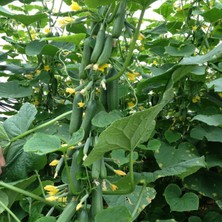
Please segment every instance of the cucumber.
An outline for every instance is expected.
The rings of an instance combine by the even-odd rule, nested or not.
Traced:
[[[119,102],[118,87],[118,80],[113,80],[115,81],[108,82],[107,85],[107,103],[108,111],[112,111],[113,110],[118,109]],[[108,78],[113,76],[117,74],[117,71],[113,68],[109,71]]]
[[[113,43],[113,39],[111,35],[108,35],[105,40],[104,47],[101,54],[98,59],[97,64],[100,65],[107,63],[110,58],[112,53]]]
[[[69,128],[69,132],[71,135],[79,129],[82,121],[83,108],[80,108],[78,105],[79,102],[83,101],[83,95],[79,93],[80,94],[76,94],[73,100],[73,103],[71,116]]]
[[[97,160],[92,164],[92,173],[91,174],[93,179],[98,179],[100,175],[101,167],[101,159]]]
[[[104,107],[107,112],[107,90],[106,90],[102,88],[100,88],[100,92],[99,99],[102,104]]]
[[[89,219],[89,215],[87,209],[83,209],[85,208],[81,209],[81,211],[78,216],[78,222],[89,222],[90,220]]]
[[[100,171],[100,177],[103,179],[107,178],[107,171],[104,160],[104,157],[102,157],[101,160],[101,164],[100,168],[101,166]]]
[[[86,66],[90,63],[90,59],[92,51],[91,45],[93,41],[93,38],[89,37],[85,39],[82,55],[82,58],[81,63],[79,69],[79,78],[82,79],[86,79],[88,75],[87,75],[88,73],[86,69],[85,71]]]
[[[103,24],[101,24],[101,27],[98,33],[96,38],[96,42],[91,56],[91,63],[96,63],[103,49],[104,44],[105,40],[105,29]]]
[[[95,218],[96,214],[102,210],[103,210],[103,204],[102,189],[101,180],[100,183],[92,192],[92,197],[91,210],[92,218]]]
[[[84,129],[85,134],[84,137],[85,139],[88,138],[89,133],[91,128],[91,121],[94,116],[95,115],[97,106],[95,105],[97,104],[96,100],[92,99],[88,102],[85,112],[85,114],[80,127]]]
[[[64,209],[63,211],[58,218],[56,222],[70,222],[72,218],[75,214],[76,211],[77,201],[71,201],[71,202],[67,204],[67,205]]]
[[[72,194],[79,194],[81,191],[81,184],[80,180],[77,179],[77,174],[79,174],[82,170],[81,164],[79,163],[79,159],[78,159],[80,151],[79,150],[75,150],[75,151],[72,156],[72,160],[70,168],[70,174],[74,189],[72,192],[74,193]]]
[[[127,0],[121,0],[119,4],[119,7],[118,7],[116,15],[113,23],[112,36],[115,38],[119,38],[119,37],[121,34],[122,30],[124,26],[125,16],[126,12]]]

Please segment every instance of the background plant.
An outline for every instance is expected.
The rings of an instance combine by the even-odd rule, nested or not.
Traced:
[[[1,111],[0,142],[7,164],[1,176],[0,187],[0,221],[151,221],[187,221],[191,222],[208,221],[221,221],[221,124],[221,48],[221,1],[165,1],[154,11],[163,17],[159,20],[146,19],[145,15],[153,0],[89,1],[62,1],[59,9],[55,10],[56,1],[20,1],[21,5],[17,6],[9,0],[0,3],[1,29],[1,38],[6,41],[0,55],[0,77],[5,77],[6,82],[0,82]],[[61,11],[62,3],[70,7],[68,11]],[[139,17],[134,13],[139,11]]]

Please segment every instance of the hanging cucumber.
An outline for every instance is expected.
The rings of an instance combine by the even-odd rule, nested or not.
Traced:
[[[77,179],[78,174],[82,171],[82,168],[80,163],[79,156],[80,151],[79,150],[75,150],[75,151],[72,155],[72,160],[70,168],[70,174],[73,186],[73,189],[75,190],[72,190],[73,194],[79,194],[81,191],[81,184],[80,180]]]
[[[126,12],[127,0],[121,0],[119,4],[119,7],[118,7],[116,15],[113,23],[112,36],[115,38],[119,38],[119,37],[121,34],[122,30],[124,26],[125,16]]]
[[[73,216],[75,215],[76,211],[77,201],[71,201],[64,209],[63,211],[58,218],[56,222],[70,222]]]
[[[102,189],[101,180],[100,183],[92,192],[92,199],[91,208],[92,218],[95,218],[96,214],[102,210],[103,210],[103,204]]]
[[[91,121],[94,116],[96,112],[97,105],[95,104],[97,104],[96,100],[92,99],[88,102],[85,112],[85,114],[80,127],[84,129],[85,134],[84,137],[85,139],[88,138],[89,133],[91,128]]]
[[[118,87],[118,80],[113,80],[115,81],[108,82],[106,86],[107,88],[107,103],[108,111],[112,111],[113,110],[118,109],[119,102]],[[116,75],[117,73],[117,71],[113,68],[112,68],[109,73],[108,78]]]
[[[92,164],[92,173],[91,174],[93,179],[98,179],[100,175],[101,167],[101,159],[97,160]]]
[[[100,177],[103,179],[107,178],[107,171],[104,160],[104,157],[102,157],[101,160],[101,164],[100,168],[101,166],[100,171]]]
[[[112,53],[113,43],[113,39],[111,35],[108,35],[105,40],[104,47],[101,54],[98,59],[97,64],[100,65],[107,63],[110,58]]]
[[[79,129],[82,121],[83,108],[79,107],[78,104],[78,103],[83,101],[83,97],[82,94],[78,93],[80,94],[76,94],[73,100],[72,112],[70,122],[69,128],[69,132],[71,135]]]
[[[91,63],[96,63],[103,49],[104,44],[105,40],[105,29],[104,24],[101,24],[101,26],[96,38],[96,42],[92,53],[91,56]]]
[[[90,63],[90,59],[92,51],[92,50],[91,46],[93,42],[93,38],[89,37],[85,39],[82,55],[82,58],[81,63],[79,69],[79,78],[82,79],[86,79],[87,77],[87,70],[85,70],[86,66]]]
[[[78,216],[78,222],[89,222],[90,221],[89,216],[87,209],[83,208],[82,208]]]

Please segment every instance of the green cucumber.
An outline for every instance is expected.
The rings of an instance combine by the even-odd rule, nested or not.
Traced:
[[[96,100],[92,99],[88,102],[85,112],[85,114],[80,127],[84,129],[85,134],[84,137],[85,139],[88,138],[89,133],[91,128],[91,121],[94,116],[96,112],[97,107],[96,103],[97,104]]]
[[[73,186],[73,189],[75,190],[72,190],[73,194],[79,194],[81,191],[81,181],[77,179],[77,176],[82,170],[81,164],[79,162],[79,157],[78,159],[80,151],[79,150],[75,150],[75,151],[72,155],[72,160],[70,168],[70,174]]]
[[[95,218],[96,214],[102,210],[103,210],[103,204],[102,189],[101,180],[99,184],[92,192],[92,197],[91,210],[92,218]]]
[[[113,43],[113,39],[111,35],[108,35],[105,40],[104,47],[101,54],[98,59],[97,64],[100,65],[107,63],[110,58],[112,53]]]
[[[81,210],[78,216],[78,222],[89,222],[90,220],[89,219],[89,215],[87,209],[83,209],[85,208],[81,209]]]
[[[89,37],[85,39],[82,55],[82,58],[81,63],[79,69],[79,78],[82,79],[86,79],[88,75],[87,74],[87,70],[85,70],[86,66],[89,65],[90,61],[90,57],[91,57],[92,50],[91,46],[93,41],[93,38]]]
[[[71,115],[69,128],[69,132],[71,135],[79,129],[82,121],[83,108],[80,108],[78,105],[78,103],[83,101],[83,95],[79,93],[80,94],[76,94],[73,100],[72,112]]]
[[[100,177],[103,179],[107,178],[107,171],[104,160],[104,157],[102,157],[101,160],[101,164],[100,168],[101,166],[100,171]]]
[[[126,10],[127,2],[127,0],[121,0],[119,4],[119,7],[118,7],[116,15],[113,23],[112,36],[115,38],[119,38],[119,37],[121,34],[122,30],[124,26]]]
[[[75,215],[76,211],[77,201],[72,201],[68,203],[66,207],[65,207],[63,211],[58,218],[56,222],[70,222],[73,216]]]
[[[106,86],[107,88],[107,103],[108,111],[112,111],[113,110],[118,109],[119,102],[118,87],[118,80],[113,80],[115,81],[108,82]],[[108,78],[116,75],[117,73],[117,71],[113,68],[112,68],[109,73]]]
[[[92,171],[91,176],[92,174],[92,179],[98,179],[100,175],[101,167],[101,159],[97,160],[92,164]]]
[[[92,53],[91,56],[91,63],[96,63],[103,49],[104,44],[105,40],[105,29],[103,24],[102,24],[100,29],[98,33],[96,38],[96,42]]]

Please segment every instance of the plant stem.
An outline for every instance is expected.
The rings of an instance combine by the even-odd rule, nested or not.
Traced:
[[[7,207],[4,203],[0,201],[0,206],[6,210],[14,219],[16,222],[21,222],[17,216]]]
[[[128,54],[124,63],[121,70],[118,73],[118,74],[112,77],[108,78],[106,82],[110,82],[117,79],[121,77],[129,65],[133,52],[133,51],[135,47],[135,45],[139,35],[140,29],[145,12],[146,8],[144,7],[141,12],[139,19],[139,21],[134,34],[132,41],[130,45],[129,52],[126,54]]]
[[[3,187],[16,192],[32,198],[41,202],[45,203],[47,205],[52,206],[59,210],[63,210],[58,206],[56,206],[56,204],[52,202],[50,202],[41,197],[38,196],[30,192],[14,186],[9,184],[10,183],[6,183],[2,181],[0,181],[0,188],[1,186]]]
[[[36,131],[37,130],[41,129],[50,125],[72,113],[72,111],[67,111],[69,112],[66,112],[49,121],[38,126],[23,133],[17,136],[12,138],[10,141],[11,142],[15,142],[15,141],[24,137]]]
[[[140,192],[137,202],[132,214],[132,215],[133,220],[135,216],[140,204],[142,197],[146,187],[146,184],[144,184]]]
[[[68,178],[69,183],[71,191],[74,195],[75,191],[75,190],[73,182],[71,176],[70,171],[67,160],[65,151],[63,154],[65,167],[67,176]]]
[[[45,194],[42,182],[37,170],[35,170],[36,175],[39,182],[42,193],[42,194],[45,199]]]

